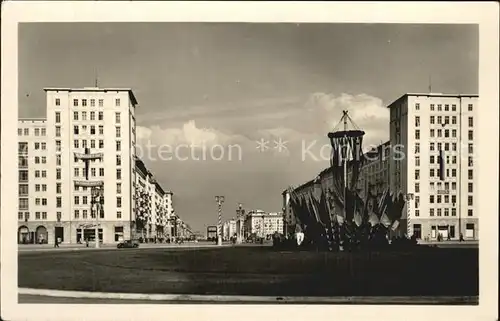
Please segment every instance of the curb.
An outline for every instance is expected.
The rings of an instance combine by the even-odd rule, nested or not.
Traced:
[[[99,248],[91,247],[87,248],[85,247],[77,247],[43,248],[18,248],[18,253],[25,252],[58,252],[81,251],[89,251],[112,250],[119,250],[114,246],[105,246]],[[228,244],[224,244],[220,246],[214,245],[203,245],[173,246],[145,246],[133,249],[122,249],[128,251],[133,250],[156,249],[167,249],[165,250],[174,249],[214,249],[232,246]]]
[[[305,304],[309,303],[324,304],[390,304],[394,305],[403,304],[419,305],[426,304],[458,304],[465,305],[478,304],[478,296],[424,296],[414,297],[410,296],[370,297],[355,296],[351,297],[287,297],[265,296],[225,295],[156,294],[126,293],[117,293],[70,291],[42,289],[22,288],[18,288],[18,295],[31,295],[51,297],[70,298],[105,299],[138,300],[185,302],[207,302],[258,303],[296,303]]]

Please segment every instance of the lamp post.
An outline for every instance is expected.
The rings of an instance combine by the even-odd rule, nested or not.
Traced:
[[[218,214],[217,233],[217,245],[221,246],[222,244],[222,203],[223,205],[225,199],[224,196],[215,196],[215,199],[218,205]]]
[[[405,196],[405,198],[407,202],[407,233],[409,237],[412,233],[410,218],[411,210],[410,208],[411,204],[411,200],[413,200],[414,196],[414,194],[412,193],[407,193]]]
[[[244,214],[244,210],[241,203],[238,204],[237,215],[237,241],[238,243],[242,243],[243,238],[243,234]]]

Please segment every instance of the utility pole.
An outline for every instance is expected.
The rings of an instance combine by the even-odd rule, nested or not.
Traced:
[[[217,245],[221,246],[222,244],[222,203],[223,205],[225,199],[224,196],[215,196],[215,199],[218,205],[218,215],[217,234]]]

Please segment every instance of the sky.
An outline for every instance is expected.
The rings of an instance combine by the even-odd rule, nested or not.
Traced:
[[[432,92],[478,94],[478,27],[472,25],[349,24],[163,23],[23,23],[19,28],[19,117],[45,117],[44,87],[93,87],[97,76],[99,87],[131,87],[139,103],[136,109],[138,152],[164,189],[173,191],[175,212],[196,230],[204,232],[207,226],[217,223],[217,205],[213,196],[224,194],[223,219],[232,218],[239,203],[245,208],[277,212],[282,208],[282,191],[310,180],[329,165],[327,133],[336,127],[344,110],[348,110],[356,126],[365,131],[364,148],[389,140],[389,129],[387,105],[407,92],[429,92],[430,83]]]

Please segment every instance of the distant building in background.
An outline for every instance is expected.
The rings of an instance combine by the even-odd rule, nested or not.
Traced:
[[[276,232],[283,233],[283,213],[267,213],[261,210],[256,210],[254,211],[249,211],[246,216],[244,225],[245,233],[245,237],[249,237],[250,235],[254,234],[258,237],[265,237],[273,235]]]
[[[232,219],[231,220],[225,221],[223,224],[223,239],[226,240],[230,240],[237,232],[237,224],[236,220]]]
[[[364,200],[369,192],[372,195],[381,195],[389,186],[389,172],[390,154],[391,150],[389,141],[375,147],[364,154],[365,157],[361,169],[357,186],[360,195]]]
[[[401,190],[405,194],[412,195],[413,199],[407,203],[404,228],[409,236],[415,234],[417,238],[436,240],[440,233],[444,239],[450,238],[457,241],[462,233],[465,239],[478,239],[477,187],[477,164],[474,160],[474,144],[476,140],[475,130],[477,126],[478,102],[478,95],[426,94],[409,94],[402,96],[387,107],[390,109],[390,143],[394,153],[395,146],[403,146],[399,149],[406,157],[400,158],[390,157],[390,184],[393,191]]]
[[[216,240],[217,238],[217,226],[208,226],[207,229],[206,236],[207,240]]]

